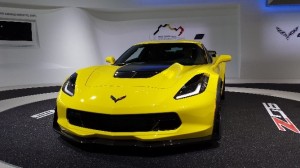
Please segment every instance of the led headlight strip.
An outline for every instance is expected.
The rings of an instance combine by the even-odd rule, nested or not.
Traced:
[[[175,96],[174,98],[176,99],[180,99],[196,95],[201,93],[204,92],[207,86],[209,78],[208,75],[202,74],[200,74],[195,76],[186,83],[179,91]]]
[[[75,74],[72,74],[64,84],[62,88],[62,89],[64,92],[65,93],[70,96],[74,96],[75,92],[75,85],[77,77],[77,73],[73,73]]]

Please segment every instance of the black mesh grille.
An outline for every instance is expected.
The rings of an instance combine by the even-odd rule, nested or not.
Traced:
[[[147,114],[141,114],[119,115],[111,115],[95,113],[80,111],[71,109],[67,109],[67,118],[70,123],[74,125],[91,129],[106,131],[113,132],[139,132],[156,131],[160,131],[173,130],[179,127],[181,123],[179,116],[174,112],[163,113]]]

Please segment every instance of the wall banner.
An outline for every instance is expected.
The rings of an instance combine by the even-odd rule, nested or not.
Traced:
[[[155,40],[172,40],[185,39],[184,34],[185,29],[184,28],[183,26],[176,26],[169,24],[162,24],[157,27],[157,28],[154,32],[152,36],[152,39]]]

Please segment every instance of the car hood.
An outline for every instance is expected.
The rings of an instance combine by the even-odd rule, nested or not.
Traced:
[[[174,86],[182,76],[186,73],[190,73],[192,69],[196,66],[185,66],[175,63],[171,65],[151,65],[133,64],[121,66],[108,65],[106,66],[100,66],[95,69],[87,80],[86,85],[88,87],[141,87],[164,88],[168,88]]]

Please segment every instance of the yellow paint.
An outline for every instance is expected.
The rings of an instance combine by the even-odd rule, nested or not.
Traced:
[[[109,65],[104,65],[91,67],[83,69],[77,71],[77,75],[75,95],[71,97],[60,90],[57,100],[58,123],[62,129],[77,136],[84,137],[96,137],[114,139],[134,139],[148,141],[195,138],[208,136],[212,134],[213,123],[216,105],[217,87],[220,79],[224,82],[225,68],[225,62],[232,58],[228,55],[221,55],[214,59],[213,64],[202,65],[186,66],[176,63],[160,73],[150,78],[114,78],[114,73],[121,66]],[[122,114],[143,114],[169,112],[176,112],[180,117],[182,124],[178,129],[167,131],[133,132],[109,132],[84,128],[76,126],[70,124],[66,118],[66,109],[68,108],[90,112],[115,115]],[[208,86],[203,93],[193,96],[177,100],[173,98],[179,90],[193,77],[198,74],[209,74]],[[177,41],[150,41],[139,44],[158,43],[194,43],[201,47],[200,42],[189,40],[181,40]],[[127,96],[116,103],[111,99],[111,95],[117,98]],[[108,62],[114,61],[110,56]]]

